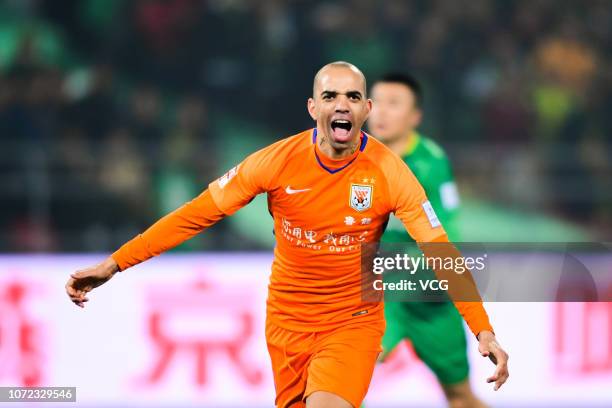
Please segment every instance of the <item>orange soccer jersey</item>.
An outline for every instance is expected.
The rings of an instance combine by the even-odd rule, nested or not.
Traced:
[[[268,318],[279,326],[296,331],[317,331],[330,329],[357,318],[361,321],[383,319],[382,304],[363,305],[361,301],[360,243],[379,241],[390,212],[394,212],[405,224],[416,241],[430,241],[446,233],[441,226],[432,226],[422,206],[427,200],[420,185],[404,163],[380,143],[363,133],[360,147],[352,156],[339,160],[330,160],[318,148],[316,130],[310,130],[278,142],[253,154],[218,180],[210,184],[209,189],[218,208],[227,215],[232,214],[246,204],[257,194],[267,192],[270,212],[274,218],[274,229],[277,242],[269,287]]]
[[[446,234],[432,212],[422,187],[404,162],[380,142],[362,132],[360,147],[352,156],[338,160],[329,159],[318,149],[316,128],[282,140],[248,156],[244,161],[213,182],[202,195],[160,220],[145,232],[123,246],[112,255],[122,270],[174,246],[227,215],[231,215],[247,204],[259,193],[267,192],[270,212],[274,219],[274,230],[277,243],[269,286],[268,319],[279,326],[294,331],[318,331],[329,330],[351,321],[367,322],[383,319],[382,303],[363,304],[361,300],[360,244],[379,240],[390,213],[394,213],[404,224],[416,242],[447,241]],[[455,302],[474,334],[491,328],[486,313],[479,302]]]

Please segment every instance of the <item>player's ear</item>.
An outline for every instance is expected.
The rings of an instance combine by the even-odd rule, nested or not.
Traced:
[[[373,103],[371,99],[369,97],[366,101],[366,120],[369,115],[372,109]]]
[[[313,98],[309,98],[307,102],[307,108],[308,112],[313,120],[317,120],[316,110],[315,107],[315,103]]]
[[[423,115],[421,109],[415,109],[413,113],[412,126],[415,128],[421,125],[422,118]]]

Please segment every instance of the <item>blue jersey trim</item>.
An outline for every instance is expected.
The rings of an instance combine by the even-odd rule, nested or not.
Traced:
[[[344,169],[354,162],[357,156],[343,166],[339,168],[334,169],[330,168],[323,164],[315,149],[315,156],[319,165],[325,170],[331,174],[334,174]],[[366,133],[362,131],[361,133],[362,137],[361,143],[359,148],[360,152],[363,152],[366,146],[368,141],[368,137]],[[314,128],[313,132],[313,136],[312,143],[316,144],[317,130],[318,129]]]

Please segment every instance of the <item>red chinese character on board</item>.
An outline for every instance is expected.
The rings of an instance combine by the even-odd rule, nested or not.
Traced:
[[[240,377],[251,385],[259,385],[263,379],[263,373],[247,360],[248,354],[247,348],[253,339],[255,319],[252,309],[255,302],[248,288],[239,289],[235,287],[212,287],[200,282],[172,288],[165,287],[152,290],[149,294],[149,310],[147,320],[149,338],[153,344],[155,356],[153,365],[146,375],[146,382],[151,385],[157,383],[169,372],[171,367],[176,368],[176,364],[170,364],[187,355],[186,361],[193,362],[195,383],[199,386],[205,386],[213,368],[210,362],[212,356],[226,358]]]
[[[554,328],[553,332],[555,372],[563,375],[580,376],[595,374],[612,374],[612,303],[606,302],[556,302],[554,306]]]
[[[42,347],[40,343],[41,337],[39,328],[35,321],[27,313],[25,300],[29,294],[29,285],[23,282],[11,282],[0,285],[0,377],[14,381],[23,386],[40,386],[42,381],[42,366],[43,362]]]

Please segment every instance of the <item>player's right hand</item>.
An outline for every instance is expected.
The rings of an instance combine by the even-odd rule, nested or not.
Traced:
[[[80,270],[72,274],[65,287],[70,300],[78,306],[84,309],[84,303],[89,300],[86,296],[87,293],[111,279],[114,274],[120,270],[116,262],[110,257],[103,262],[95,266]]]

